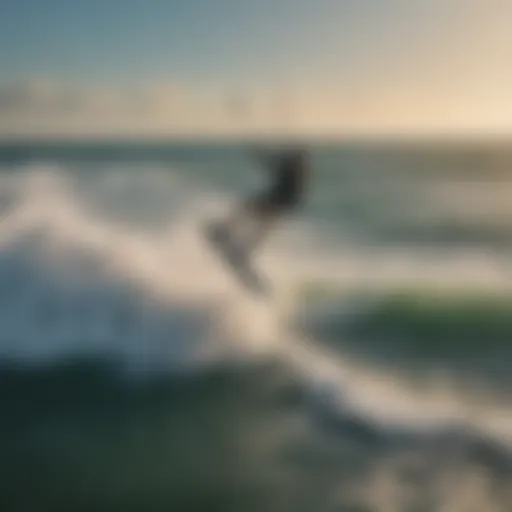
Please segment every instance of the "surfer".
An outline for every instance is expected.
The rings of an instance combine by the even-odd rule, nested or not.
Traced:
[[[300,206],[302,202],[306,184],[307,172],[307,155],[304,149],[290,149],[275,155],[258,155],[271,175],[271,183],[269,188],[245,199],[234,210],[225,223],[217,226],[215,237],[231,243],[235,238],[236,231],[252,224],[252,228],[249,232],[249,239],[241,244],[237,243],[238,248],[246,254],[250,254],[263,240],[278,220]]]

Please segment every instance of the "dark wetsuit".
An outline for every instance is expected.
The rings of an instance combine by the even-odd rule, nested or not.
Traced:
[[[212,235],[216,238],[231,237],[238,226],[246,220],[256,220],[255,232],[250,236],[250,242],[244,242],[244,251],[248,254],[259,244],[275,221],[282,215],[297,207],[302,201],[307,179],[307,173],[306,155],[300,151],[294,151],[278,157],[264,158],[271,174],[272,182],[269,188],[253,196],[249,196],[240,206],[233,211],[227,222],[214,226]]]
[[[293,209],[301,202],[304,190],[306,174],[305,166],[300,154],[292,154],[280,158],[273,166],[271,170],[274,174],[274,180],[269,190],[262,194],[257,202],[259,206],[272,211],[280,211]]]

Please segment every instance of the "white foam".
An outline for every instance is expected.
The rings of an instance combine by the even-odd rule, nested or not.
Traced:
[[[424,423],[433,418],[453,421],[478,416],[448,392],[426,399],[404,390],[397,381],[384,381],[372,370],[357,368],[353,363],[332,354],[322,353],[314,343],[300,342],[300,336],[290,330],[287,320],[296,313],[294,292],[300,282],[323,280],[343,286],[394,286],[401,282],[415,282],[437,286],[486,285],[491,287],[510,286],[505,274],[485,255],[458,254],[444,260],[394,251],[376,253],[363,247],[343,247],[333,255],[323,251],[318,238],[308,238],[300,229],[281,231],[262,256],[261,266],[275,285],[276,295],[269,303],[252,299],[221,266],[204,244],[199,229],[201,222],[226,206],[226,198],[208,194],[179,174],[160,170],[136,173],[105,172],[87,178],[87,185],[64,168],[34,166],[0,178],[13,204],[0,220],[0,296],[0,316],[3,327],[0,337],[0,356],[22,360],[49,360],[71,354],[115,355],[134,369],[176,369],[215,359],[273,353],[281,355],[300,369],[313,385],[332,386],[342,405],[401,421],[414,418]],[[492,414],[489,406],[486,427],[504,430],[512,426],[508,411],[497,410]]]

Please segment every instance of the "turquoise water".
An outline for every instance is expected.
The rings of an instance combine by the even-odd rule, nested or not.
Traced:
[[[208,250],[199,229],[207,220],[224,215],[241,197],[265,185],[265,172],[240,143],[6,143],[0,149],[0,431],[0,505],[3,510],[312,510],[470,510],[512,510],[512,381],[512,307],[510,251],[512,219],[512,152],[507,144],[429,145],[310,143],[313,175],[305,207],[278,225],[258,256],[256,266],[274,283],[276,294],[265,302],[249,296]]]

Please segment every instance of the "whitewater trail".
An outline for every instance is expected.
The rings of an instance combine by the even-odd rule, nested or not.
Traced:
[[[199,190],[173,176],[155,173],[149,177],[112,174],[80,189],[66,171],[49,167],[41,167],[1,177],[4,195],[0,202],[3,215],[0,224],[0,281],[2,285],[0,316],[5,328],[0,343],[0,355],[27,361],[56,359],[70,355],[106,355],[121,358],[130,370],[141,372],[186,370],[216,361],[275,356],[296,367],[315,397],[332,409],[358,411],[379,421],[415,424],[423,427],[441,423],[471,421],[497,433],[512,432],[511,411],[486,409],[485,417],[444,388],[437,396],[422,397],[401,387],[398,381],[370,370],[323,348],[294,330],[293,319],[298,313],[296,291],[301,282],[311,279],[347,285],[353,282],[378,284],[378,275],[400,277],[387,269],[368,276],[368,264],[355,259],[350,266],[339,258],[331,265],[306,258],[308,253],[272,247],[262,256],[260,265],[270,277],[276,293],[268,302],[253,298],[224,269],[201,238],[200,223],[226,208],[226,198]],[[124,219],[136,199],[142,202],[142,211],[152,210],[151,227],[158,219],[158,230]],[[484,264],[484,276],[488,283],[491,272]],[[465,283],[465,272],[459,272],[460,282]],[[442,281],[443,273],[437,273],[436,284]],[[422,273],[426,281],[435,276]],[[9,302],[2,300],[2,295],[9,295]]]
[[[296,366],[304,376],[339,378],[341,368],[334,357],[323,356],[290,328],[294,313],[294,282],[301,273],[293,273],[292,260],[283,253],[263,256],[261,266],[271,277],[275,291],[270,299],[263,300],[253,297],[243,289],[218,261],[202,238],[200,224],[226,206],[222,199],[211,195],[209,202],[203,195],[195,200],[190,190],[176,189],[169,194],[169,202],[182,193],[188,195],[187,207],[171,219],[166,228],[155,234],[109,221],[92,210],[73,190],[72,185],[60,170],[41,169],[15,177],[17,207],[0,223],[0,242],[3,248],[23,246],[26,240],[33,240],[29,248],[38,265],[35,282],[25,283],[32,293],[51,298],[51,287],[60,286],[57,296],[81,295],[88,289],[93,309],[87,324],[100,328],[101,321],[116,320],[116,310],[125,296],[115,290],[132,286],[136,294],[136,303],[130,313],[130,328],[123,331],[121,339],[115,329],[103,329],[104,336],[86,336],[76,321],[76,315],[63,312],[60,321],[69,324],[57,334],[53,332],[46,338],[36,326],[32,335],[23,336],[19,326],[14,341],[3,347],[22,359],[62,357],[75,352],[99,352],[123,357],[131,368],[147,365],[154,371],[159,368],[174,369],[186,366],[187,360],[191,362],[277,356]],[[193,327],[191,331],[179,329],[180,316]],[[42,281],[40,275],[51,276],[50,283]]]
[[[120,283],[132,285],[140,295],[140,299],[157,304],[162,308],[187,307],[211,313],[207,335],[218,343],[222,340],[236,339],[238,343],[265,338],[279,338],[279,297],[271,302],[261,303],[251,298],[218,263],[202,239],[199,226],[209,216],[212,207],[202,197],[195,210],[193,200],[189,201],[189,209],[169,220],[168,227],[157,233],[148,233],[123,224],[109,221],[87,208],[58,170],[40,171],[16,177],[18,183],[16,206],[0,222],[0,242],[3,252],[24,247],[28,242],[32,263],[38,264],[41,275],[51,273],[55,286],[61,281],[81,282],[87,288],[93,282],[98,285],[98,294],[101,298],[104,285]],[[40,283],[27,283],[32,292],[44,293]],[[30,355],[28,348],[17,352]],[[108,308],[108,304],[103,300],[103,306]]]

